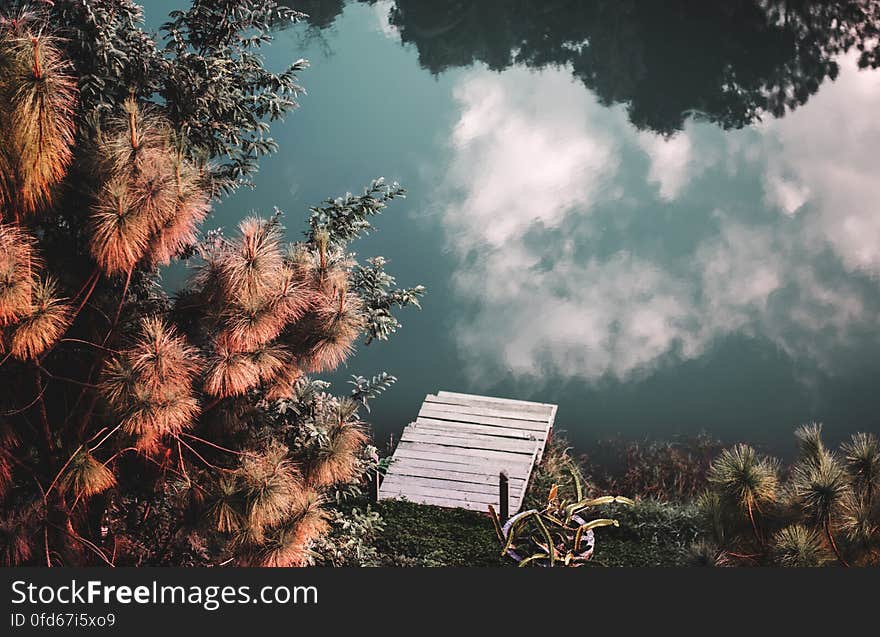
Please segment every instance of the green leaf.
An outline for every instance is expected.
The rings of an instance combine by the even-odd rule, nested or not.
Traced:
[[[597,519],[589,522],[583,525],[578,529],[584,532],[597,528],[611,526],[619,527],[619,522],[615,519]]]
[[[616,503],[625,504],[632,506],[636,504],[634,501],[628,498],[621,496],[601,496],[596,498],[583,500],[580,501],[567,506],[566,509],[567,516],[575,513],[582,509],[597,506]]]
[[[540,515],[536,515],[535,518],[542,533],[545,537],[547,541],[549,557],[550,557],[550,567],[554,566],[556,561],[556,552],[554,543],[551,535]]]
[[[536,553],[524,559],[519,562],[518,567],[524,567],[537,560],[542,559],[547,559],[549,554],[543,553]]]

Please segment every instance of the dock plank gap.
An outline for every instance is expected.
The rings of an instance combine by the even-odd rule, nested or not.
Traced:
[[[534,465],[541,460],[556,417],[557,405],[552,404],[442,391],[426,396],[415,421],[405,427],[378,493],[379,500],[402,499],[415,503],[486,512],[490,503],[498,510],[509,508],[511,514],[519,511]],[[508,494],[508,507],[502,507],[500,501],[499,476],[502,471],[509,477],[504,489]]]

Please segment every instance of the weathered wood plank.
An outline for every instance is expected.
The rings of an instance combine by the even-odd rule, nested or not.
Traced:
[[[477,502],[487,504],[492,504],[497,507],[499,500],[499,493],[477,493],[460,491],[453,489],[448,489],[409,484],[397,484],[386,487],[382,486],[379,490],[389,496],[404,496],[408,497],[425,496],[470,502]]]
[[[410,459],[440,462],[450,465],[450,469],[458,469],[464,466],[477,469],[484,467],[486,472],[497,473],[504,469],[511,476],[525,479],[529,476],[532,464],[530,460],[525,462],[511,459],[499,461],[489,460],[471,456],[452,455],[447,453],[415,449],[405,448],[395,452],[395,457]]]
[[[492,485],[494,489],[498,487],[499,477],[497,473],[477,473],[451,470],[432,464],[428,466],[421,466],[414,464],[406,464],[401,461],[394,463],[393,470],[389,469],[386,476],[408,476],[441,479],[479,484]],[[510,487],[523,487],[527,481],[523,478],[515,478],[509,478]]]
[[[479,406],[450,404],[442,402],[430,401],[425,400],[421,408],[428,409],[435,411],[441,411],[459,414],[467,414],[491,416],[496,417],[519,421],[527,421],[540,423],[545,426],[550,415],[550,411],[541,414],[510,408],[492,408]]]
[[[413,457],[400,456],[396,455],[388,471],[389,473],[399,471],[396,467],[400,467],[399,472],[405,472],[420,469],[426,469],[444,472],[466,474],[477,476],[496,483],[501,470],[508,470],[511,481],[520,480],[527,480],[527,473],[510,473],[510,466],[494,465],[484,462],[466,462],[463,458],[459,463],[435,458]]]
[[[449,412],[438,411],[424,407],[419,411],[418,420],[445,421],[490,425],[544,433],[548,428],[547,423],[531,421],[514,421],[510,419],[472,414],[460,414]]]
[[[435,394],[440,397],[452,398],[464,400],[484,402],[504,404],[505,403],[511,403],[525,406],[540,407],[554,407],[553,403],[547,403],[508,398],[479,395],[459,392],[453,392],[442,390]]]
[[[409,502],[417,504],[430,505],[448,508],[457,508],[484,513],[488,513],[488,505],[483,503],[479,503],[460,501],[456,499],[439,498],[424,496],[415,496],[409,497],[397,495],[381,495],[380,499],[404,499]]]
[[[529,464],[531,455],[511,452],[467,448],[443,445],[434,443],[401,441],[398,445],[398,449],[438,453],[457,458],[463,457],[474,458],[498,463]]]
[[[550,432],[555,424],[555,420],[558,408],[558,405],[552,405],[552,409],[551,414],[548,420],[547,436],[543,439],[541,441],[536,458],[536,462],[540,462],[542,459],[550,433]]]
[[[511,417],[529,420],[545,420],[551,412],[552,407],[540,408],[512,404],[482,403],[445,398],[433,395],[427,395],[422,404],[425,405],[463,409],[485,410],[503,412]]]
[[[482,494],[473,494],[426,489],[403,492],[395,489],[383,493],[380,499],[399,499],[404,498],[410,502],[430,504],[450,508],[463,508],[486,513],[490,504],[498,511],[500,495],[489,496]],[[509,506],[511,510],[518,510],[522,505],[522,498],[510,495],[509,500]]]
[[[387,491],[399,489],[406,493],[411,485],[443,490],[458,491],[469,493],[482,493],[497,496],[500,490],[498,485],[483,484],[425,477],[421,476],[409,476],[395,475],[386,477],[383,485]],[[518,495],[522,488],[511,485],[509,493]]]
[[[463,423],[451,421],[442,421],[442,424],[423,421],[412,423],[407,427],[414,427],[421,431],[442,431],[481,434],[519,440],[540,441],[547,436],[541,432],[470,423]]]
[[[532,455],[536,449],[536,443],[531,441],[507,439],[498,437],[475,434],[456,434],[452,432],[441,432],[423,431],[412,428],[407,428],[402,435],[400,441],[421,442],[430,443],[467,448],[491,450]]]

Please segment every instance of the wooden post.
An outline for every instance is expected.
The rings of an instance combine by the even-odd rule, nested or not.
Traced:
[[[381,481],[381,475],[379,469],[375,469],[370,473],[372,473],[370,483],[370,499],[372,503],[377,503],[379,499],[379,492]]]
[[[503,524],[509,519],[509,481],[507,471],[502,470],[499,475],[499,511],[501,523]]]

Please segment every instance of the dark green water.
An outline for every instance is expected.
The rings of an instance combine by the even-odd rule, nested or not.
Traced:
[[[880,180],[876,177],[880,130],[880,71],[858,69],[859,50],[849,45],[878,26],[861,20],[837,29],[852,3],[835,3],[786,15],[770,15],[753,3],[466,2],[400,0],[371,3],[313,1],[292,5],[312,14],[311,23],[282,31],[266,54],[273,68],[302,56],[312,63],[301,79],[308,91],[299,110],[272,130],[282,152],[263,161],[254,190],[241,192],[217,207],[208,227],[231,227],[245,214],[283,208],[290,234],[298,234],[308,206],[328,196],[359,189],[377,175],[402,182],[410,194],[378,220],[379,231],[356,246],[363,256],[384,255],[402,285],[426,284],[424,311],[402,313],[403,329],[391,342],[364,347],[337,380],[386,369],[401,380],[374,408],[371,419],[381,440],[413,419],[425,394],[445,389],[559,403],[558,425],[579,445],[609,434],[662,437],[705,430],[728,441],[746,439],[776,448],[798,423],[820,419],[833,440],[857,429],[878,431],[880,351]],[[152,29],[180,2],[150,2],[145,10]]]

